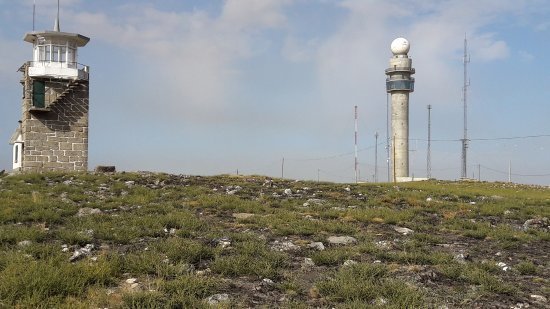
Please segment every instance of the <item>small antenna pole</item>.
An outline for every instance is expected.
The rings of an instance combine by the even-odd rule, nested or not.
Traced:
[[[355,164],[354,162],[355,170],[355,182],[358,183],[358,176],[359,178],[358,171],[358,149],[357,145],[358,133],[358,126],[357,121],[358,115],[357,110],[357,106],[355,106],[355,146],[354,150],[355,156]]]
[[[512,161],[511,159],[508,163],[508,182],[512,183]]]
[[[378,132],[375,132],[375,169],[374,178],[374,182],[378,182],[378,136],[379,136]]]
[[[281,178],[284,179],[284,157],[282,158],[281,171]]]
[[[432,178],[431,171],[431,111],[432,107],[433,106],[429,105],[427,106],[428,112],[428,136],[427,155],[427,177],[428,179]]]
[[[481,182],[481,174],[480,173],[481,169],[481,165],[479,163],[478,165],[478,181]]]

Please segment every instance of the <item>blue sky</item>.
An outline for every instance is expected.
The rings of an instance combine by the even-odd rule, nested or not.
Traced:
[[[353,142],[354,138],[353,107],[357,104],[359,111],[359,160],[362,180],[372,181],[375,169],[374,134],[379,131],[378,164],[379,180],[386,180],[385,150],[386,116],[385,69],[391,56],[389,45],[395,37],[406,37],[411,43],[410,56],[416,69],[416,86],[410,102],[411,173],[418,177],[426,176],[427,105],[432,104],[432,139],[437,140],[458,140],[462,134],[462,59],[464,34],[468,36],[470,46],[469,135],[472,140],[469,151],[468,175],[477,178],[479,164],[482,180],[508,180],[508,166],[512,165],[512,181],[550,185],[550,136],[499,140],[493,138],[550,135],[550,95],[550,2],[545,0],[376,1],[368,0],[243,0],[210,1],[166,0],[153,1],[61,0],[61,31],[83,34],[91,38],[90,44],[79,50],[79,62],[90,65],[90,168],[101,164],[116,165],[119,170],[145,170],[204,175],[227,173],[257,174],[281,176],[281,158],[285,157],[285,178],[315,179],[350,182],[354,180]],[[0,0],[0,142],[0,170],[11,168],[11,150],[8,141],[20,118],[21,90],[17,68],[31,57],[31,46],[22,40],[24,33],[32,30],[32,0]],[[460,175],[460,141],[433,141],[432,146],[432,176],[443,179],[457,179]],[[52,29],[56,11],[56,0],[36,0],[36,30]]]

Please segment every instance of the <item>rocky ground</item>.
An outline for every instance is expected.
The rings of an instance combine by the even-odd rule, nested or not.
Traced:
[[[550,188],[498,183],[425,182],[402,184],[334,184],[274,179],[258,176],[225,176],[207,177],[145,173],[115,173],[111,174],[37,174],[2,177],[0,183],[0,307],[79,307],[113,308],[264,307],[319,308],[546,308],[550,307]]]

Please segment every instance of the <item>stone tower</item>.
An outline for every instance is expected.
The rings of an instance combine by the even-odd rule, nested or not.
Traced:
[[[390,66],[385,72],[387,76],[386,83],[386,90],[391,96],[391,119],[392,145],[393,181],[409,181],[409,94],[414,91],[414,84],[415,80],[410,76],[416,72],[412,65],[412,59],[407,56],[411,46],[405,38],[397,38],[391,44],[391,50],[393,55],[389,62]]]
[[[22,74],[21,83],[23,87],[22,112],[22,117],[17,128],[10,141],[13,146],[13,170],[18,171],[88,171],[88,132],[89,98],[89,67],[78,63],[78,48],[86,45],[90,39],[80,34],[61,32],[59,28],[58,18],[52,31],[34,31],[25,34],[24,41],[33,44],[33,54],[32,61],[25,62],[19,69]]]

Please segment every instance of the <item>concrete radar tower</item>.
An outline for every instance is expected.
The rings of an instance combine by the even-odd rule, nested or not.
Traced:
[[[392,177],[394,181],[409,181],[409,175],[409,93],[414,91],[414,79],[410,76],[416,72],[412,65],[412,60],[407,54],[410,49],[410,43],[404,38],[396,38],[391,44],[391,50],[393,55],[389,62],[391,66],[385,72],[387,76],[386,83],[386,91],[391,94],[391,132],[393,150],[391,155],[393,164]]]

